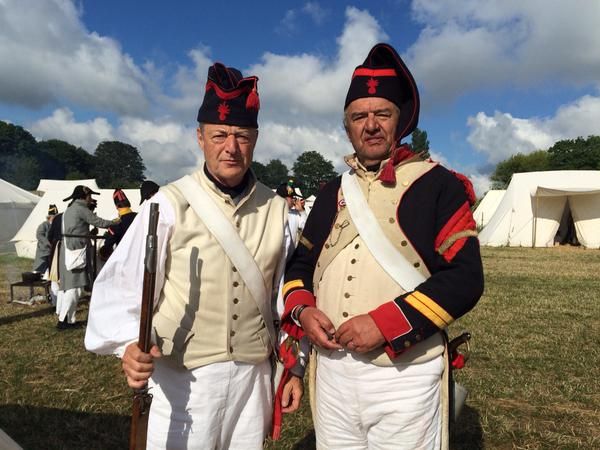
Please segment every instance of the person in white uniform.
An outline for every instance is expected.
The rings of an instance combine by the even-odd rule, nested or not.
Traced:
[[[149,420],[147,441],[148,449],[261,449],[270,426],[273,412],[271,356],[277,341],[273,324],[273,308],[291,240],[285,233],[287,213],[285,202],[256,180],[250,168],[257,139],[259,102],[256,77],[243,77],[238,70],[217,63],[209,68],[204,99],[199,111],[197,137],[205,162],[198,171],[164,187],[143,205],[129,230],[96,279],[93,291],[85,340],[86,348],[96,353],[120,355],[128,386],[139,389],[148,380],[153,397]],[[144,244],[150,203],[159,204],[157,285],[153,323],[155,343],[148,354],[141,352],[137,346],[143,273]],[[302,394],[302,383],[300,377],[291,377],[284,386],[281,404],[284,413],[297,410]]]

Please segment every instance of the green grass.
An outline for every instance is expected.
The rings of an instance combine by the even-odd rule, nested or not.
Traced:
[[[471,357],[466,368],[457,373],[457,379],[469,389],[469,399],[452,438],[453,449],[600,449],[600,324],[600,252],[578,248],[561,247],[546,249],[483,248],[486,283],[486,292],[474,310],[451,327],[451,336],[468,329],[473,335]],[[0,335],[3,344],[0,348],[0,427],[26,449],[127,449],[130,396],[116,358],[92,355],[83,349],[83,329],[58,332],[54,327],[57,320],[48,305],[27,306],[8,303],[9,283],[20,280],[20,273],[30,269],[31,261],[0,254]],[[312,449],[314,445],[309,409],[305,403],[299,413],[284,418],[284,432],[280,442],[267,444],[268,449]],[[78,312],[78,320],[86,320],[87,306],[84,302]],[[24,288],[19,295],[25,297],[28,292]]]

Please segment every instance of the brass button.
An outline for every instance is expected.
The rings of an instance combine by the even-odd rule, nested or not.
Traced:
[[[405,240],[401,241],[401,246],[407,246],[407,242],[408,241]]]
[[[233,353],[233,348],[231,345],[229,348],[229,352],[232,353]]]
[[[233,265],[232,270],[233,272],[237,272],[237,268],[234,266]]]
[[[395,219],[391,217],[388,219],[389,223],[394,223],[395,221]]]
[[[416,268],[420,267],[420,263],[418,262],[416,262],[413,264],[415,268]]]
[[[348,317],[349,314],[347,312],[344,312],[342,313],[343,317],[346,317],[344,318]]]
[[[422,337],[420,334],[416,334],[415,337],[415,338],[417,341],[421,341]]]
[[[231,337],[235,336],[236,332],[235,334],[235,331],[231,330],[233,331],[230,331],[230,335]]]
[[[331,246],[327,243],[325,245],[326,250],[327,249]]]
[[[335,223],[334,228],[338,229],[339,227],[340,229],[340,224],[339,223]]]
[[[236,314],[235,314],[232,316],[233,320],[237,320],[238,319],[238,315]]]
[[[349,275],[347,278],[348,281],[351,281],[353,278],[353,276]]]
[[[411,342],[407,340],[405,341],[404,342],[404,346],[407,348],[411,346]]]
[[[345,298],[349,298],[350,296],[350,294],[349,293],[345,293],[344,296]]]
[[[236,281],[234,281],[233,284],[234,287],[238,287],[239,285],[240,284]]]
[[[353,258],[351,261],[351,264],[355,264],[356,263],[356,259]]]
[[[234,304],[238,304],[239,303],[239,299],[238,298],[234,298],[233,301]]]

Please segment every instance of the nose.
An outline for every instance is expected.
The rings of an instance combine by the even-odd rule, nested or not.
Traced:
[[[375,114],[371,113],[369,113],[366,118],[365,127],[366,131],[371,133],[375,132],[379,130],[379,124],[377,120],[376,119]]]
[[[234,134],[228,134],[224,144],[224,148],[227,152],[231,153],[235,153],[239,150],[239,146],[235,136]]]

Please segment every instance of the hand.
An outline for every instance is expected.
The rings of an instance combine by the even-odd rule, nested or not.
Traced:
[[[335,336],[337,342],[345,348],[352,351],[360,353],[365,353],[383,345],[386,342],[384,337],[372,318],[369,314],[363,314],[352,318],[341,324],[338,329]]]
[[[335,329],[329,318],[320,310],[315,307],[307,307],[302,310],[298,319],[304,331],[312,343],[325,349],[335,350],[343,348],[339,344],[334,341],[333,337],[335,333]]]
[[[299,408],[304,388],[303,384],[302,379],[294,375],[289,379],[284,386],[282,396],[282,413],[290,413],[295,411]]]
[[[304,211],[305,200],[300,198],[295,198],[294,201],[294,206],[297,211]]]
[[[145,386],[154,369],[153,359],[161,357],[162,355],[159,349],[156,345],[153,345],[149,353],[145,353],[140,350],[136,342],[127,346],[122,358],[122,368],[125,373],[128,385],[134,389],[139,389]]]

